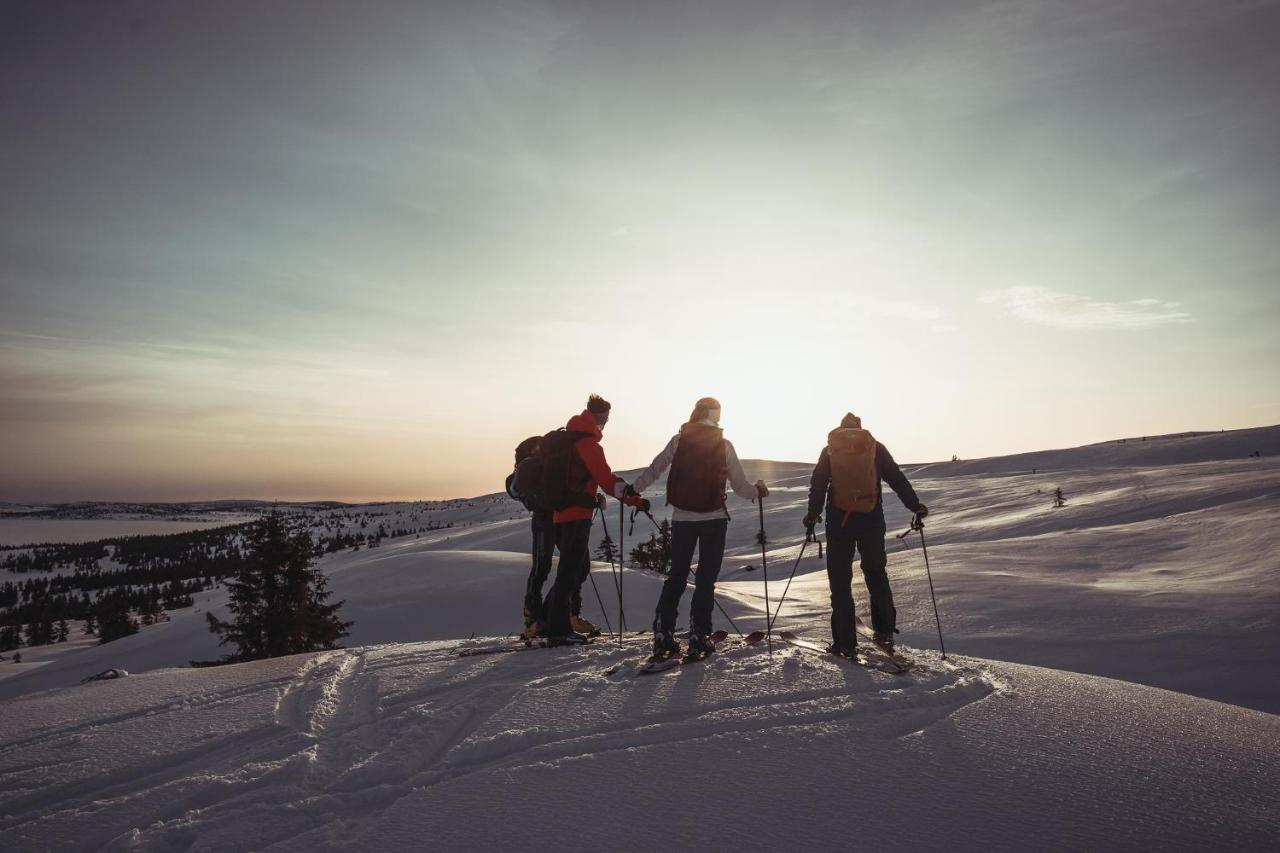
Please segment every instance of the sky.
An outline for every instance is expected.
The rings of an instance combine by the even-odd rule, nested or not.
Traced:
[[[844,412],[853,410],[902,463],[985,456],[1141,435],[1280,424],[1280,4],[1273,2],[844,2],[564,3],[101,2],[0,1],[0,501],[441,498],[499,491],[519,439],[561,426],[596,391],[615,405],[603,446],[616,469],[646,465],[704,394],[721,399],[725,431],[743,458],[813,460]]]

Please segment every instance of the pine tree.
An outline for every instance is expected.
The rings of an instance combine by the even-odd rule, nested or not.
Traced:
[[[669,560],[671,541],[671,531],[669,523],[665,518],[661,523],[657,532],[650,535],[649,539],[637,545],[631,552],[632,565],[662,573],[666,573]]]
[[[343,602],[328,604],[327,577],[313,567],[316,552],[307,527],[289,528],[277,513],[265,517],[254,529],[249,538],[250,549],[245,563],[228,585],[231,621],[219,620],[211,614],[206,615],[210,630],[221,637],[220,645],[233,644],[238,651],[225,657],[224,662],[246,661],[334,648],[339,640],[347,636],[351,622],[342,622],[336,614]]]
[[[617,557],[617,550],[614,542],[606,533],[605,538],[598,544],[595,554],[597,561],[606,562],[613,564]]]
[[[131,612],[127,593],[115,592],[101,598],[97,605],[99,644],[107,643],[138,632],[139,628],[138,622]]]
[[[12,650],[19,648],[21,644],[21,636],[18,627],[14,626],[6,626],[0,629],[0,652]]]
[[[26,626],[25,641],[27,646],[38,646],[52,643],[54,638],[54,622],[51,614],[46,610]]]
[[[66,642],[69,634],[69,627],[64,617],[58,621],[55,635],[57,643]]]
[[[85,623],[83,629],[83,634],[87,636],[93,636],[97,631],[97,621],[96,616],[93,612],[89,612],[85,618]]]

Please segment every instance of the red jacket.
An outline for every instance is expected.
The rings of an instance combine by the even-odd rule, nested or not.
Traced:
[[[568,420],[566,428],[570,431],[590,433],[573,446],[589,475],[582,491],[594,497],[598,489],[603,489],[607,495],[614,496],[618,479],[612,472],[601,447],[602,434],[592,413],[588,409]],[[554,523],[561,523],[591,519],[594,513],[593,509],[585,507],[570,507],[554,512]],[[623,503],[632,504],[638,503],[638,498],[627,498]]]

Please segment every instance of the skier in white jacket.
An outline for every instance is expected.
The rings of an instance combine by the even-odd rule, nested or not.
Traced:
[[[721,407],[716,398],[706,397],[698,400],[689,419],[633,483],[637,493],[647,490],[668,468],[667,503],[673,507],[672,520],[671,567],[659,598],[654,623],[654,658],[664,658],[681,652],[673,635],[680,598],[686,586],[695,548],[699,555],[694,592],[691,604],[689,654],[706,654],[714,651],[710,636],[715,583],[722,565],[729,515],[726,509],[726,482],[740,498],[755,499],[767,496],[768,490],[763,480],[750,484],[733,447],[719,426]]]

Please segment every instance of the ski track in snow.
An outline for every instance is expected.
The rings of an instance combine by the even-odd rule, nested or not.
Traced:
[[[543,651],[459,659],[452,644],[421,644],[324,653],[291,659],[296,670],[290,677],[259,680],[186,700],[134,705],[125,689],[110,691],[129,708],[75,725],[42,726],[0,749],[0,802],[5,810],[0,829],[23,850],[232,850],[251,825],[254,850],[311,837],[317,845],[339,845],[404,797],[479,774],[508,773],[532,765],[553,765],[587,756],[860,718],[859,728],[880,739],[914,735],[998,689],[976,666],[945,666],[905,680],[778,648],[772,665],[763,646],[720,657],[676,673],[641,679],[625,672],[606,678],[598,673],[612,662],[633,660],[636,651],[597,644],[589,649]],[[238,720],[252,707],[269,705],[268,725],[217,732],[215,724],[201,725],[207,737],[188,748],[148,756],[144,745],[166,717],[214,716],[228,708]],[[564,703],[590,710],[565,720]],[[715,698],[699,697],[706,682],[716,682]],[[88,768],[106,754],[109,766]],[[114,684],[79,687],[83,693]],[[204,671],[181,674],[197,681]]]

